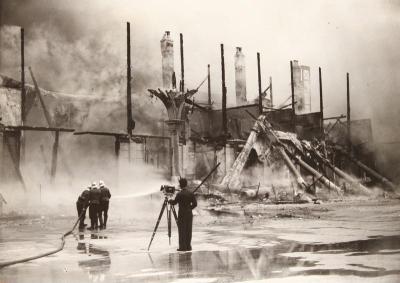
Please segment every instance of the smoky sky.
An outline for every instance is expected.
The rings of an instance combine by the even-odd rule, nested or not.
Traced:
[[[185,81],[189,87],[196,88],[206,75],[207,64],[211,64],[212,95],[216,105],[221,99],[221,77],[219,43],[225,43],[226,74],[229,104],[235,103],[233,58],[236,46],[241,46],[246,57],[247,95],[250,101],[257,96],[257,79],[256,52],[261,53],[263,87],[272,75],[274,87],[274,100],[279,104],[290,95],[290,59],[311,67],[312,111],[319,111],[318,78],[318,67],[322,67],[325,116],[346,114],[346,72],[350,73],[351,106],[353,119],[371,118],[375,141],[388,141],[400,139],[400,116],[398,107],[400,103],[400,1],[390,0],[364,0],[232,1],[185,1],[181,0],[155,1],[109,1],[1,0],[0,22],[4,25],[24,26],[26,33],[27,63],[32,66],[44,87],[70,93],[91,93],[116,96],[124,91],[124,77],[126,70],[125,22],[130,21],[132,25],[132,51],[134,86],[140,91],[161,85],[161,67],[160,40],[165,30],[170,30],[175,43],[175,68],[179,77],[179,32],[184,34],[185,58]],[[12,53],[0,62],[0,72],[18,77],[18,50],[17,46],[13,62]],[[205,90],[200,89],[197,100],[206,100]]]

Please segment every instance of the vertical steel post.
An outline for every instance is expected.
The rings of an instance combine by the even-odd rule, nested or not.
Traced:
[[[208,64],[208,73],[207,77],[208,87],[208,103],[210,110],[211,108],[211,103],[212,105],[211,98],[211,85],[210,70],[210,64]]]
[[[25,118],[26,110],[26,100],[25,79],[25,66],[24,45],[24,28],[21,28],[20,33],[20,41],[21,47],[20,45],[21,53],[21,103],[20,107],[21,123],[22,127],[25,123],[26,117]],[[25,157],[25,135],[23,131],[20,131],[17,156],[18,162],[18,168],[20,165],[21,158],[23,161]]]
[[[133,135],[132,134],[132,120],[133,122],[132,115],[132,111],[131,90],[131,54],[130,33],[130,24],[131,23],[127,22],[127,131],[129,136]]]
[[[273,98],[273,93],[272,82],[272,78],[271,75],[269,79],[270,81],[270,95],[271,105],[272,109],[274,107]]]
[[[222,82],[222,129],[224,137],[226,138],[227,134],[227,117],[226,108],[227,100],[226,93],[225,74],[224,52],[224,45],[222,44],[220,45],[221,49],[221,62]]]
[[[323,95],[322,82],[322,78],[321,67],[319,67],[319,86],[320,104],[320,108],[321,118],[320,122],[321,134],[321,138],[324,139],[324,126],[323,122],[324,117],[323,106]]]
[[[258,101],[259,115],[261,115],[263,111],[262,96],[261,75],[260,58],[260,54],[261,53],[257,52],[257,59],[258,77],[258,88],[259,92],[258,97]]]
[[[351,152],[351,125],[350,127],[351,122],[351,118],[350,101],[350,85],[349,78],[349,74],[348,72],[346,76],[347,84],[347,137],[348,147],[348,151]]]
[[[180,50],[181,68],[181,89],[184,94],[185,91],[184,74],[184,60],[183,43],[183,35],[184,34],[180,33]]]
[[[119,160],[120,152],[120,138],[117,134],[115,137],[114,149],[115,151],[115,168],[116,176],[115,181],[116,179],[116,185],[118,189],[119,187],[119,168],[120,164]]]
[[[293,63],[294,62],[290,61],[290,65],[291,79],[291,90],[292,102],[293,120],[293,127],[295,133],[296,131],[296,119],[295,102],[294,85],[294,78],[293,67]]]
[[[208,64],[208,75],[207,79],[208,83],[208,102],[209,110],[210,110],[212,109],[211,91],[211,81],[210,68],[210,64]],[[209,121],[212,121],[212,113],[213,112],[209,111],[208,112],[207,114]],[[213,127],[212,124],[214,123],[209,123],[208,128],[209,132],[212,132]]]
[[[52,156],[51,173],[51,183],[54,183],[57,169],[58,154],[59,138],[59,130],[55,131],[55,138],[52,151]]]
[[[21,53],[21,124],[24,125],[25,123],[25,113],[26,101],[25,82],[25,69],[24,42],[24,30],[25,29],[21,28]]]

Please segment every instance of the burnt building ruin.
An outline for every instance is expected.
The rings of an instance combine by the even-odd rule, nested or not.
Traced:
[[[262,83],[260,54],[257,54],[259,86],[258,98],[252,102],[247,100],[245,59],[241,48],[237,46],[234,58],[236,107],[227,107],[227,92],[225,78],[224,48],[221,43],[222,101],[220,106],[211,103],[212,99],[219,102],[219,97],[211,93],[209,65],[207,78],[208,88],[208,102],[202,104],[194,100],[199,88],[190,89],[185,86],[183,37],[180,33],[180,75],[178,88],[174,67],[174,47],[171,33],[166,31],[160,42],[161,54],[162,88],[148,90],[150,96],[162,103],[167,117],[157,122],[152,133],[141,133],[140,122],[135,129],[135,120],[140,121],[141,114],[132,113],[129,30],[128,24],[127,102],[110,99],[106,101],[94,97],[66,95],[39,89],[32,74],[33,86],[2,76],[0,83],[1,131],[1,178],[5,180],[25,182],[20,168],[23,144],[30,141],[28,131],[51,131],[50,140],[52,155],[50,174],[55,179],[57,164],[62,160],[64,169],[70,167],[62,156],[60,132],[74,132],[74,138],[87,134],[104,137],[114,155],[115,171],[126,161],[134,167],[145,163],[161,169],[171,178],[185,177],[191,180],[201,179],[217,164],[221,164],[213,175],[212,183],[233,188],[250,187],[255,185],[275,188],[279,186],[296,187],[304,193],[315,193],[318,186],[327,186],[337,192],[349,191],[348,186],[356,186],[365,192],[364,185],[380,183],[392,189],[396,186],[380,174],[375,161],[370,120],[350,120],[349,97],[347,116],[324,117],[323,112],[321,71],[320,76],[320,111],[311,112],[310,67],[301,65],[296,60],[291,62],[291,104],[274,106],[272,92],[272,77],[264,90]],[[127,130],[98,131],[85,124],[93,108],[105,103],[112,114],[104,118],[116,121],[127,119]],[[232,174],[240,175],[244,171],[245,177],[231,181]],[[359,177],[362,181],[356,180],[349,175]],[[279,176],[274,182],[274,176]]]

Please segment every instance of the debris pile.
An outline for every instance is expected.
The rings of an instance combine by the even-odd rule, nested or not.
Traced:
[[[326,145],[324,141],[313,140],[312,142],[298,139],[296,134],[274,130],[265,115],[260,115],[256,121],[241,152],[230,169],[217,187],[221,190],[228,187],[228,190],[248,199],[268,201],[275,203],[302,202],[309,202],[320,203],[319,199],[336,198],[342,198],[346,195],[353,195],[373,196],[377,193],[373,188],[369,188],[365,181],[372,179],[381,184],[384,191],[394,196],[395,185],[377,172],[363,164],[337,145]],[[257,152],[261,166],[274,172],[271,176],[282,170],[287,172],[288,182],[285,186],[272,182],[269,188],[260,188],[260,184],[255,188],[244,188],[242,174],[253,149]],[[332,155],[339,153],[345,155],[368,174],[372,178],[363,180],[353,177],[351,173],[345,172],[346,168],[339,168],[334,162]]]

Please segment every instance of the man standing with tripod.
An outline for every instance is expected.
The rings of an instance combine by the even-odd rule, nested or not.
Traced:
[[[197,206],[197,202],[193,192],[189,191],[187,188],[187,180],[184,178],[180,178],[179,183],[181,190],[176,196],[174,200],[170,200],[169,203],[173,205],[179,204],[178,221],[179,245],[178,251],[191,251],[192,249],[191,245],[193,217],[192,210]]]

